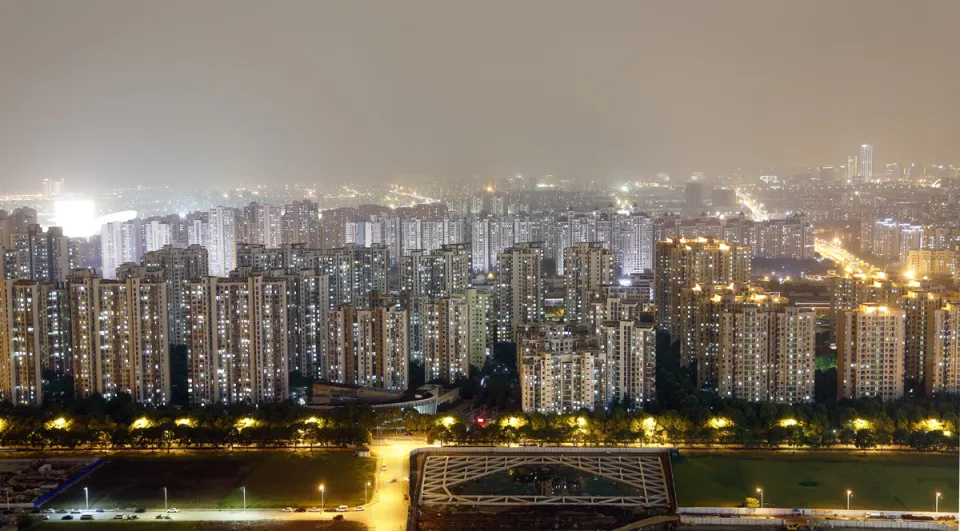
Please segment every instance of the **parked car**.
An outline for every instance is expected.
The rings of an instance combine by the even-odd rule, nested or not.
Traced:
[[[336,508],[336,512],[347,512],[349,509],[349,507],[345,505],[341,505]]]
[[[57,512],[55,513],[60,514],[66,514],[67,512],[67,510],[65,509],[59,509],[55,511]]]
[[[71,515],[68,514],[61,517],[61,520],[72,520],[75,518]]]
[[[70,512],[70,514],[79,514],[82,512],[78,509],[72,509]]]
[[[43,520],[48,520],[50,519],[49,515],[45,514],[40,518]]]
[[[94,518],[92,514],[83,514],[80,519],[83,520],[93,520]]]
[[[123,520],[124,518],[124,514],[120,513],[116,514],[115,514],[112,519],[117,520]]]
[[[126,519],[129,520],[137,520],[140,518],[135,514],[131,515],[128,515]]]
[[[179,513],[180,511],[179,509],[174,507],[175,508],[171,508],[167,509],[166,513]]]
[[[334,522],[335,521],[339,521],[344,520],[344,515],[340,514],[338,514],[333,517]]]
[[[365,510],[364,506],[361,505],[354,508],[354,511],[363,511]]]
[[[293,508],[291,507],[286,507],[281,510],[283,512],[293,512]]]
[[[317,507],[312,507],[308,509],[308,512],[321,512],[321,509]]]
[[[308,510],[306,508],[300,507],[296,509],[295,512],[300,513],[304,513]]]
[[[105,510],[101,508],[97,508],[96,507],[95,512],[99,513],[103,513],[104,511]]]

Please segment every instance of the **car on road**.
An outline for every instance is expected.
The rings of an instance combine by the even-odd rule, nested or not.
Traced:
[[[361,505],[354,508],[354,511],[363,511],[365,510],[364,506]]]
[[[296,513],[302,513],[307,512],[307,509],[302,507],[300,507],[295,510]]]
[[[99,513],[103,513],[104,511],[104,509],[102,508],[97,508],[96,507],[95,512]]]
[[[334,522],[335,521],[340,521],[344,520],[344,515],[340,514],[338,514],[333,517]]]
[[[93,520],[94,518],[92,514],[83,514],[80,519],[83,520]]]
[[[71,515],[68,514],[61,517],[61,520],[72,520],[75,518]]]
[[[55,511],[57,512],[55,513],[60,514],[66,514],[68,511],[65,509],[60,509]]]
[[[175,508],[171,508],[167,509],[166,513],[179,513],[180,511],[179,509],[174,507]]]
[[[131,515],[130,515],[125,519],[130,520],[137,520],[140,518],[135,514]]]
[[[170,520],[171,518],[169,515],[165,514],[158,514],[155,519],[161,519]]]
[[[341,505],[336,508],[336,512],[347,512],[349,509],[349,507],[345,505]]]
[[[72,509],[70,512],[70,514],[79,514],[82,512],[78,509]]]
[[[56,510],[51,508],[47,508],[49,509],[45,509],[43,512],[47,514],[52,514],[56,513]]]
[[[310,507],[308,510],[308,512],[321,512],[321,509],[317,507]]]
[[[281,512],[293,512],[293,508],[291,507],[286,507],[282,509]]]
[[[124,514],[120,513],[118,513],[114,515],[112,519],[117,520],[123,520],[124,518]]]

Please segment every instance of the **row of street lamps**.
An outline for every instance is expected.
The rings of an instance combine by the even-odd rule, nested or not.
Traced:
[[[942,497],[942,492],[935,492],[935,514],[939,513],[939,501]],[[846,492],[846,510],[850,511],[850,501],[853,495],[853,491],[849,489]],[[764,492],[762,488],[758,487],[756,490],[760,497],[760,508],[763,508],[764,504],[763,499],[763,494]]]
[[[325,503],[325,486],[321,483],[319,486],[319,490],[321,494],[321,512],[323,512]],[[368,501],[368,488],[372,485],[369,481],[364,484],[364,505],[367,505]],[[88,487],[84,487],[85,503],[86,510],[89,511],[89,491]],[[168,510],[168,492],[167,487],[163,487],[164,501],[164,509]],[[243,501],[243,509],[246,510],[246,490],[245,486],[241,486],[241,489]],[[8,508],[9,506],[9,493],[8,495]]]

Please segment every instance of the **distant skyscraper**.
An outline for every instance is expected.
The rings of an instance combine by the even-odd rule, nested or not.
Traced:
[[[692,181],[685,184],[685,211],[694,216],[699,215],[702,210],[704,203],[704,187],[702,182],[696,182]]]
[[[857,156],[847,156],[846,175],[846,179],[850,181],[854,180],[858,175],[860,170]]]
[[[872,179],[874,175],[873,170],[873,144],[862,144],[860,150],[860,175],[865,179]]]
[[[193,245],[183,248],[167,245],[160,249],[146,253],[142,258],[142,266],[160,269],[162,278],[167,282],[169,307],[168,317],[170,330],[168,336],[169,341],[174,344],[185,344],[186,326],[186,310],[185,303],[188,288],[187,281],[193,280],[197,281],[208,275],[208,251],[200,245]]]

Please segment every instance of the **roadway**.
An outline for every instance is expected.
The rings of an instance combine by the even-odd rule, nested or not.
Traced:
[[[815,251],[825,258],[831,260],[843,269],[846,273],[855,275],[862,274],[868,277],[873,277],[884,272],[880,269],[858,258],[842,247],[838,241],[830,241],[819,238],[815,239]]]

